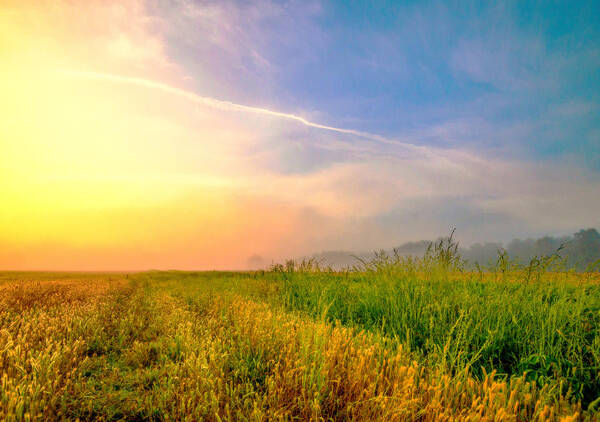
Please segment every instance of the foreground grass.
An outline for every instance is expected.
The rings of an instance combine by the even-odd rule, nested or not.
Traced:
[[[376,277],[368,272],[343,274],[318,272],[278,271],[269,273],[145,273],[132,276],[116,275],[3,274],[0,278],[0,419],[17,420],[79,419],[86,420],[398,420],[565,420],[598,419],[592,401],[582,408],[578,387],[558,388],[555,380],[569,381],[557,369],[533,380],[527,371],[503,376],[492,369],[464,365],[483,355],[474,333],[490,325],[490,313],[508,312],[497,318],[497,331],[488,334],[501,346],[500,337],[511,344],[525,341],[528,345],[516,346],[516,354],[537,344],[544,355],[552,330],[565,327],[547,323],[567,316],[560,310],[516,320],[516,325],[529,324],[528,339],[510,322],[517,306],[500,307],[499,280],[464,280],[451,289],[452,278],[416,275],[411,279],[380,271]],[[570,308],[573,330],[563,333],[575,350],[596,352],[599,340],[597,320],[590,319],[585,327],[577,312],[583,299],[588,307],[598,302],[597,280],[561,280],[552,305]],[[536,292],[521,291],[515,281],[504,298],[522,302],[536,299]],[[587,360],[578,360],[574,351],[572,367],[592,375]],[[571,350],[562,343],[555,343],[559,355]],[[580,296],[578,282],[585,282],[586,296]],[[541,312],[548,309],[534,305],[528,312]],[[532,322],[544,319],[545,332]],[[402,337],[404,324],[410,324],[408,336]],[[470,287],[471,299],[460,299]],[[491,368],[503,361],[489,361]]]
[[[454,375],[468,373],[480,378],[495,369],[499,375],[508,376],[526,374],[526,378],[542,386],[547,385],[558,393],[589,404],[600,396],[600,283],[584,282],[578,274],[553,279],[550,275],[536,282],[523,283],[518,273],[502,281],[486,280],[472,274],[458,274],[445,278],[428,278],[414,274],[372,274],[366,273],[326,276],[316,273],[286,274],[283,296],[288,309],[298,309],[314,317],[325,316],[328,321],[340,321],[345,325],[364,328],[395,339],[415,353],[419,361],[429,366],[435,366]]]

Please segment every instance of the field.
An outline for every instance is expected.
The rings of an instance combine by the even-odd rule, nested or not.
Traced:
[[[36,273],[0,273],[0,419],[5,420],[307,420],[496,420],[600,420],[600,276],[596,273],[574,273],[542,259],[522,269],[500,259],[492,269],[466,270],[452,252],[441,248],[418,260],[381,255],[351,272],[320,269],[310,262],[274,266],[271,270],[252,272],[149,272],[132,274]]]

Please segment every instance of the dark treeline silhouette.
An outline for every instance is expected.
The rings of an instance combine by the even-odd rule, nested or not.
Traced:
[[[536,258],[557,255],[564,260],[567,268],[574,268],[579,271],[598,269],[591,267],[600,260],[600,234],[595,228],[581,230],[571,236],[562,236],[558,237],[546,236],[539,238],[515,239],[507,244],[496,242],[475,243],[469,247],[459,247],[461,257],[466,260],[468,265],[473,266],[477,264],[484,267],[492,265],[498,260],[499,255],[505,252],[510,259],[521,264],[526,265]],[[375,253],[355,253],[344,251],[328,251],[313,255],[310,257],[324,266],[330,266],[334,268],[347,268],[357,264],[358,260],[370,260]],[[408,256],[423,256],[432,242],[425,240],[405,243],[394,249],[399,255]]]

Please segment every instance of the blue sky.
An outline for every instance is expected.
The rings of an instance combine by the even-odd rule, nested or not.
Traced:
[[[239,48],[223,48],[220,44],[198,46],[198,38],[181,39],[181,33],[173,33],[172,53],[190,68],[209,73],[210,83],[196,88],[214,96],[225,95],[233,101],[293,111],[313,112],[329,124],[359,129],[423,144],[450,147],[465,146],[491,153],[533,160],[567,158],[595,169],[600,169],[600,107],[600,4],[596,2],[489,2],[278,2],[273,5],[241,2],[228,5],[229,18],[235,19],[229,34]],[[203,54],[211,57],[209,65],[203,59]]]

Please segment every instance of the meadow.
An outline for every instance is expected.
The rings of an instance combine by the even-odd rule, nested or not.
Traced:
[[[347,271],[335,271],[310,261],[277,265],[264,272],[148,272],[132,274],[44,273],[0,273],[0,420],[318,420],[463,421],[600,420],[600,274],[593,272],[578,273],[563,267],[555,257],[537,259],[525,267],[512,263],[503,255],[487,268],[465,266],[451,243],[441,242],[420,259],[382,254]]]

